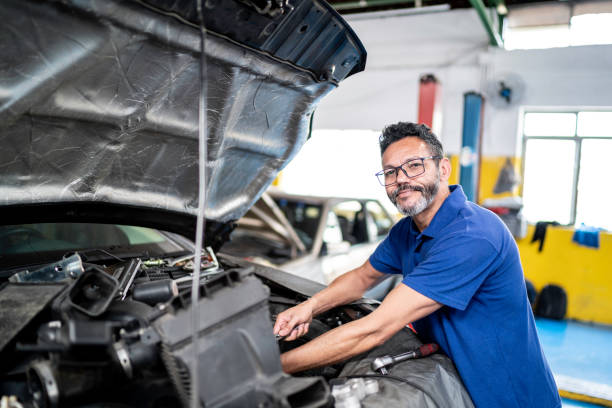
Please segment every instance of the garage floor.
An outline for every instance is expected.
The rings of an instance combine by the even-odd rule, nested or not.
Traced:
[[[538,318],[536,323],[541,343],[550,366],[560,389],[579,394],[588,395],[611,402],[607,406],[612,406],[612,347],[612,327],[588,324],[572,321],[560,321]],[[563,408],[578,407],[595,407],[601,405],[592,405],[564,399]]]
[[[596,405],[584,402],[576,401],[563,398],[562,401],[562,408],[599,408],[602,406],[600,405]]]

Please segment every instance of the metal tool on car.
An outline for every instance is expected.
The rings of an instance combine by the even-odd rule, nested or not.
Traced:
[[[277,342],[285,340],[288,337],[297,329],[297,326],[293,328],[288,334],[283,336],[284,335],[275,334],[275,338]]]
[[[394,356],[387,355],[376,358],[371,364],[371,369],[376,372],[385,375],[389,375],[387,368],[402,361],[425,357],[438,351],[439,347],[437,343],[430,343],[421,346],[414,350]]]

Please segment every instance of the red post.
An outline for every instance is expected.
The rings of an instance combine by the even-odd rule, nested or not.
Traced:
[[[427,74],[420,77],[419,96],[418,122],[429,126],[438,136],[440,130],[442,117],[441,116],[441,103],[440,90],[441,86],[439,82],[433,74]]]

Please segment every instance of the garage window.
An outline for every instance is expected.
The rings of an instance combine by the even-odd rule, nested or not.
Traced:
[[[612,230],[612,189],[609,188],[610,164],[612,157],[612,111],[583,111],[578,110],[561,112],[525,112],[523,124],[524,156],[524,184],[523,188],[524,214],[529,222],[554,221],[564,225],[582,224]]]

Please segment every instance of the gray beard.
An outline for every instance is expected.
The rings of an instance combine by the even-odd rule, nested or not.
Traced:
[[[413,217],[419,214],[427,208],[433,201],[439,189],[439,177],[437,177],[434,183],[428,184],[423,187],[417,186],[411,186],[407,184],[398,185],[396,189],[389,195],[389,198],[401,214],[405,216]],[[400,192],[406,190],[421,191],[421,196],[413,206],[403,206],[397,202],[397,197]]]

